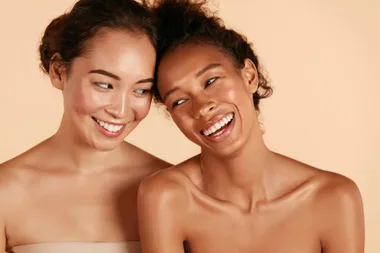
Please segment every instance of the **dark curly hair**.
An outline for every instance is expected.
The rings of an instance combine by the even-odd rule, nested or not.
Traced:
[[[182,44],[192,44],[207,43],[216,47],[232,60],[235,67],[239,69],[244,68],[244,62],[247,58],[251,60],[257,69],[259,81],[258,89],[253,95],[253,101],[255,109],[259,112],[259,103],[261,99],[269,97],[273,91],[267,80],[264,76],[258,59],[246,37],[231,29],[226,28],[221,18],[220,18],[207,7],[207,0],[155,0],[149,4],[156,19],[158,39],[157,66],[164,55],[178,46]],[[156,102],[161,103],[163,102],[158,90],[157,85],[155,85],[152,90]]]
[[[41,68],[45,73],[49,73],[50,63],[53,61],[60,61],[57,63],[64,64],[69,71],[71,62],[77,57],[85,53],[93,37],[98,33],[101,28],[106,28],[134,33],[148,36],[153,46],[156,48],[157,42],[156,30],[152,16],[150,12],[146,6],[133,0],[79,0],[73,7],[70,12],[64,14],[52,20],[46,29],[42,38],[39,48]],[[60,59],[54,57],[58,52]]]

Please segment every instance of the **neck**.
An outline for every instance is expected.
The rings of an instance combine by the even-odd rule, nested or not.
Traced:
[[[120,163],[121,153],[121,144],[116,149],[108,151],[101,151],[96,149],[86,142],[77,134],[77,130],[73,129],[72,125],[63,119],[58,130],[55,135],[52,136],[51,141],[53,147],[52,149],[59,154],[59,160],[65,168],[83,173],[95,173],[105,171],[107,168],[115,166]]]
[[[218,156],[210,152],[203,150],[200,157],[201,168],[202,168],[204,190],[209,194],[215,198],[237,204],[244,209],[250,209],[258,202],[267,200],[266,183],[265,179],[271,166],[271,159],[272,153],[265,145],[258,125],[252,132],[249,138],[243,147],[233,155],[228,157]]]

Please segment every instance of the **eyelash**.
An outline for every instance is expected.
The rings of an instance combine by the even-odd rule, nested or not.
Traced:
[[[103,89],[113,89],[113,86],[111,84],[99,82],[95,82],[95,84],[99,87]],[[106,85],[109,87],[104,87],[101,85]]]
[[[95,82],[96,85],[101,88],[106,90],[111,89],[113,89],[113,86],[112,85],[107,83]],[[135,94],[136,93],[140,95],[144,95],[148,93],[150,93],[151,90],[149,89],[139,89],[135,90]],[[109,87],[104,87],[104,86],[108,86]]]
[[[185,100],[184,99],[180,99],[176,101],[172,104],[172,108],[173,108],[185,102]],[[179,104],[180,101],[184,101],[180,103]]]
[[[208,79],[205,84],[205,87],[207,87],[216,81],[219,77],[214,77],[209,79]]]
[[[215,77],[208,79],[205,84],[205,88],[206,88],[210,85],[214,83],[219,77]],[[172,104],[172,108],[173,108],[185,102],[185,100],[183,99],[181,99],[176,101]],[[183,101],[180,103],[178,102]]]
[[[134,91],[136,92],[135,93],[139,94],[140,95],[145,95],[151,92],[151,90],[149,89],[138,89]],[[138,92],[141,91],[143,92]]]

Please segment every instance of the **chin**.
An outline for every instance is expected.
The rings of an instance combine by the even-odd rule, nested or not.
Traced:
[[[118,141],[114,140],[115,141],[101,141],[97,142],[97,141],[92,142],[92,148],[96,149],[96,150],[104,152],[111,151],[117,148],[121,145],[122,141]]]
[[[226,159],[231,158],[239,154],[239,151],[242,149],[237,147],[231,147],[230,145],[230,147],[214,149],[211,150],[211,152],[215,155],[220,158]]]
[[[201,146],[203,151],[209,152],[220,158],[225,159],[231,158],[237,156],[244,148],[246,141],[242,138],[237,139],[239,140],[235,140],[231,142],[225,143],[220,143],[220,144],[216,146],[204,145],[206,144],[199,145]]]

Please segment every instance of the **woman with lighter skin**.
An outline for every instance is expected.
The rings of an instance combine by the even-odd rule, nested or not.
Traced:
[[[53,20],[46,29],[40,45],[40,54],[42,69],[49,75],[52,85],[63,93],[64,112],[60,126],[54,135],[19,156],[0,165],[0,222],[1,230],[0,245],[1,251],[33,253],[85,252],[130,253],[140,252],[136,206],[137,192],[138,186],[142,179],[154,172],[170,165],[124,141],[126,137],[147,115],[150,109],[156,56],[156,36],[151,16],[148,10],[140,4],[132,0],[80,0],[74,6],[71,11]]]
[[[212,252],[219,253],[251,253],[255,252],[280,253],[364,253],[364,225],[361,195],[355,183],[342,175],[315,168],[271,151],[264,143],[258,117],[260,99],[270,96],[272,90],[262,74],[258,59],[245,37],[225,27],[219,18],[206,8],[204,1],[176,0],[158,0],[152,8],[158,19],[159,42],[157,76],[156,99],[164,104],[176,124],[186,137],[201,147],[201,154],[170,168],[162,170],[147,178],[140,186],[138,196],[138,212],[142,253],[179,253],[183,252],[198,253]]]

